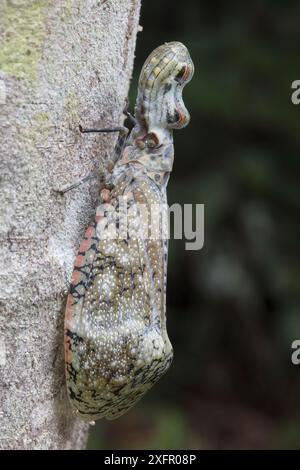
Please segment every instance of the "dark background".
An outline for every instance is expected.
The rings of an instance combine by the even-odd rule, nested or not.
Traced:
[[[291,364],[291,342],[300,338],[300,271],[299,254],[300,226],[299,221],[300,199],[299,171],[300,137],[299,129],[300,107],[291,103],[291,82],[300,78],[300,1],[208,1],[143,0],[141,22],[144,29],[138,36],[134,77],[132,82],[130,100],[133,105],[139,71],[148,54],[159,44],[173,40],[181,41],[188,47],[195,65],[195,75],[184,91],[184,101],[192,116],[190,126],[175,133],[175,163],[169,186],[169,203],[205,203],[205,247],[200,251],[185,251],[184,241],[170,240],[169,256],[167,310],[169,335],[175,350],[175,358],[171,369],[135,407],[122,418],[112,422],[100,421],[92,430],[88,448],[123,449],[153,449],[300,448],[300,367]]]

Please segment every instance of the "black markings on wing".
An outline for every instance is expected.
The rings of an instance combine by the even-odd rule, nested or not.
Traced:
[[[119,387],[113,386],[113,396],[106,398],[102,391],[98,392],[90,388],[88,401],[83,398],[83,392],[79,390],[74,391],[72,387],[69,388],[69,395],[75,407],[79,410],[80,414],[87,417],[87,419],[106,417],[108,419],[114,419],[120,416],[130,409],[160,378],[166,371],[169,367],[172,361],[172,354],[166,354],[159,359],[155,359],[145,367],[140,368],[134,372],[134,376],[128,380],[128,383]]]
[[[92,274],[91,268],[93,263],[94,258],[97,252],[97,245],[98,237],[93,236],[89,239],[94,241],[88,248],[86,252],[79,251],[77,256],[83,256],[86,261],[82,266],[75,266],[74,269],[75,272],[80,272],[81,277],[80,281],[76,283],[72,283],[70,287],[70,293],[74,300],[75,305],[84,298],[87,285]],[[94,230],[96,227],[96,221],[91,226]],[[84,240],[88,240],[88,238],[84,236]]]
[[[82,337],[80,337],[77,333],[73,332],[69,329],[66,329],[65,335],[69,338],[70,338],[71,342],[76,346],[78,346],[78,344],[84,341]]]

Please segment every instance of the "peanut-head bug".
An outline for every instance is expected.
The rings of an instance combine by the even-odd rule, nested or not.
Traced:
[[[101,418],[113,419],[119,417],[135,404],[169,367],[173,356],[172,347],[166,331],[166,305],[167,239],[163,235],[166,231],[166,221],[160,213],[155,228],[160,235],[154,239],[141,236],[141,227],[147,226],[148,220],[140,211],[140,206],[163,205],[167,203],[166,188],[173,163],[173,129],[183,128],[190,119],[182,99],[182,90],[193,74],[194,66],[186,47],[179,42],[169,42],[155,49],[147,59],[140,74],[134,122],[134,127],[128,137],[126,128],[102,129],[97,131],[121,131],[110,166],[110,172],[106,170],[100,192],[100,201],[94,221],[87,229],[76,259],[67,303],[65,325],[65,358],[68,395],[73,408],[83,419],[90,421]],[[120,208],[120,198],[123,198],[128,216],[128,228],[123,238],[107,236],[118,227],[119,221],[114,212]],[[92,129],[81,130],[85,132],[96,131]],[[113,210],[106,209],[108,204]]]

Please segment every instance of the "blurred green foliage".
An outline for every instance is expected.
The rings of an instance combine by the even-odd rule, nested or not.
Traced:
[[[300,78],[299,41],[300,2],[296,1],[256,0],[251,2],[174,0],[143,1],[141,21],[144,31],[138,35],[135,71],[130,98],[134,104],[138,73],[147,55],[159,44],[171,40],[181,40],[189,49],[195,65],[195,76],[184,92],[184,99],[193,119],[186,129],[175,133],[175,163],[169,186],[169,203],[205,203],[205,247],[199,252],[184,250],[184,241],[170,240],[167,307],[169,335],[175,350],[175,359],[170,371],[134,409],[118,421],[98,423],[91,435],[89,447],[114,449],[129,448],[300,448],[300,408],[298,402],[300,387],[300,368],[291,364],[291,342],[300,338],[300,270],[299,255],[300,225],[300,131],[300,107],[291,103],[291,82]]]

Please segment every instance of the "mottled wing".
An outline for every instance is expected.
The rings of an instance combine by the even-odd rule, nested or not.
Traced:
[[[103,417],[110,419],[117,418],[135,404],[169,367],[172,359],[172,348],[166,332],[165,314],[166,244],[159,235],[157,240],[144,239],[141,231],[150,221],[140,209],[139,205],[161,204],[162,194],[156,185],[146,176],[118,187],[118,192],[113,192],[111,203],[114,209],[119,209],[119,195],[126,196],[126,208],[128,212],[128,234],[122,238],[110,238],[120,223],[115,211],[107,209],[102,205],[97,209],[96,223],[88,229],[76,260],[68,302],[66,322],[66,368],[68,392],[71,403],[81,416],[89,421]],[[163,221],[161,217],[158,232],[163,232]]]

